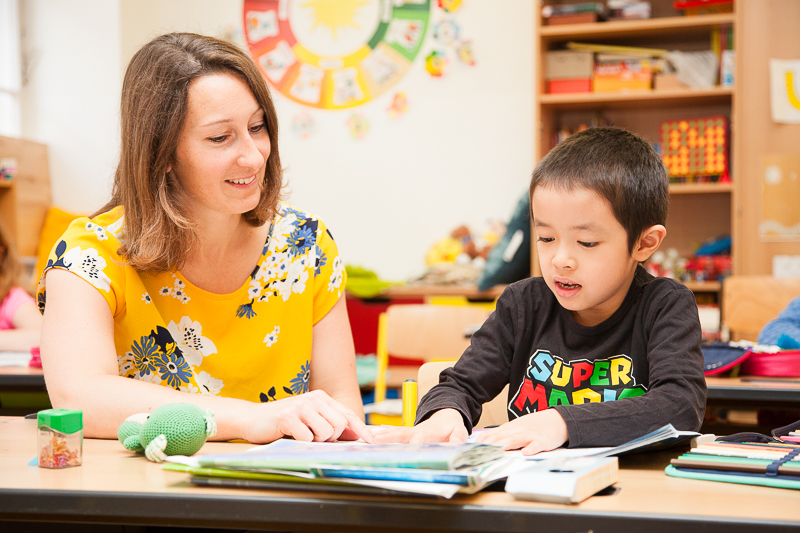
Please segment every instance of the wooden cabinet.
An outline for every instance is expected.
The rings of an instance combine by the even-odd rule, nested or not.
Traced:
[[[600,112],[613,125],[632,130],[653,142],[659,141],[659,127],[664,120],[722,115],[728,118],[731,130],[729,155],[731,183],[675,184],[670,186],[671,204],[667,226],[668,234],[661,249],[675,248],[683,255],[690,255],[695,245],[708,239],[728,234],[733,238],[732,255],[733,273],[771,275],[772,257],[777,254],[800,255],[800,238],[773,240],[761,238],[758,231],[762,209],[763,161],[771,154],[800,154],[800,124],[778,124],[772,121],[770,111],[769,60],[800,58],[800,32],[795,31],[800,15],[800,3],[796,0],[735,0],[733,13],[691,16],[682,16],[674,10],[672,0],[651,0],[653,19],[633,21],[619,21],[549,26],[542,24],[541,5],[562,3],[554,1],[539,2],[534,18],[537,86],[534,97],[535,143],[535,161],[539,161],[553,146],[553,136],[564,126],[573,128],[582,123],[588,123]],[[642,92],[545,94],[545,52],[561,48],[569,41],[689,51],[709,50],[713,29],[722,26],[733,29],[736,58],[734,86],[729,88],[651,90]],[[719,284],[692,283],[694,292],[718,292]],[[540,271],[534,241],[532,253],[532,275],[538,275]]]
[[[15,159],[17,164],[17,173],[11,181],[0,180],[0,221],[11,235],[18,253],[27,267],[32,268],[37,254],[40,235],[51,200],[47,150],[46,145],[30,141],[0,136],[0,159],[11,158]]]
[[[595,117],[601,116],[612,125],[636,132],[652,142],[659,142],[660,124],[664,121],[722,115],[731,122],[735,88],[714,87],[706,89],[670,89],[629,92],[601,92],[550,94],[545,93],[545,56],[548,51],[562,48],[568,42],[616,45],[687,51],[710,49],[712,29],[722,26],[736,28],[736,15],[732,13],[685,17],[672,10],[672,1],[652,0],[654,18],[643,20],[544,26],[538,9],[534,23],[538,48],[537,61],[538,86],[535,96],[535,161],[539,160],[554,146],[556,134],[564,127],[573,130],[581,124],[590,124]],[[671,198],[670,214],[667,222],[668,234],[661,249],[675,248],[684,256],[690,255],[697,244],[719,236],[731,234],[734,184],[728,183],[676,184],[670,186]],[[719,283],[692,283],[692,289],[698,292],[718,292]],[[534,243],[532,253],[532,273],[537,276],[540,272]]]

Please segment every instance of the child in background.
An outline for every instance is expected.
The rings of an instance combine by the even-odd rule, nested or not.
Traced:
[[[471,345],[453,367],[442,372],[439,383],[421,399],[415,427],[392,429],[375,434],[375,442],[463,442],[481,414],[481,407],[510,383],[507,410],[510,422],[482,433],[476,441],[497,444],[529,454],[560,447],[615,446],[671,423],[677,430],[698,430],[702,423],[706,398],[700,324],[693,292],[675,280],[650,276],[641,265],[660,245],[665,236],[669,196],[667,175],[660,157],[645,140],[619,128],[595,128],[582,131],[559,143],[535,168],[531,183],[532,215],[542,276],[523,280],[507,287],[497,302],[497,309],[472,337]]]
[[[29,352],[32,347],[39,347],[42,318],[33,299],[27,292],[17,285],[20,272],[20,267],[13,244],[6,230],[0,224],[0,351]]]

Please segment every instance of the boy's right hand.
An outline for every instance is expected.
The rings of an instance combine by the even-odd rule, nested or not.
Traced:
[[[388,429],[381,427],[379,431],[373,430],[373,438],[375,443],[411,443],[442,442],[465,443],[468,437],[468,432],[464,424],[462,416],[456,409],[444,409],[436,412],[423,422],[413,427],[400,427]]]

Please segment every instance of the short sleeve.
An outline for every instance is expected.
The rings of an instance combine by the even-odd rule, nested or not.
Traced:
[[[314,271],[314,287],[313,324],[319,322],[330,310],[344,293],[346,282],[346,274],[343,261],[339,255],[338,249],[331,233],[323,222],[319,221],[315,249],[316,267]]]
[[[99,215],[93,219],[82,217],[73,221],[63,235],[56,242],[50,253],[45,267],[39,281],[37,296],[39,309],[43,314],[46,304],[46,275],[50,269],[66,270],[78,276],[97,290],[108,304],[113,316],[124,308],[124,297],[125,267],[117,252],[120,245],[118,235],[122,226],[121,208],[117,208],[109,212]]]
[[[26,291],[19,287],[12,287],[5,299],[0,304],[0,330],[13,329],[13,319],[14,315],[21,305],[35,302],[32,298]]]

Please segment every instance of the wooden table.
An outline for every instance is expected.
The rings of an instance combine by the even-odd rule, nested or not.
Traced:
[[[36,454],[36,422],[15,417],[0,417],[0,530],[10,525],[7,521],[28,521],[210,527],[304,531],[476,531],[530,532],[571,531],[663,533],[785,531],[800,529],[800,496],[797,491],[673,478],[664,475],[663,468],[681,450],[622,457],[618,493],[593,497],[575,506],[517,501],[504,492],[487,492],[445,500],[422,497],[348,496],[321,493],[197,487],[188,484],[188,475],[164,471],[156,464],[123,449],[115,440],[84,440],[84,466],[60,470],[49,470],[27,465]],[[201,453],[240,451],[250,446],[237,443],[207,443]]]
[[[707,376],[706,380],[708,387],[708,393],[707,397],[709,405],[718,405],[723,404],[727,406],[753,409],[774,407],[794,409],[800,409],[800,378],[775,378],[752,376],[744,376],[733,378]]]
[[[20,391],[33,392],[46,392],[45,382],[42,369],[37,367],[23,366],[4,366],[0,368],[0,392],[16,392]]]

